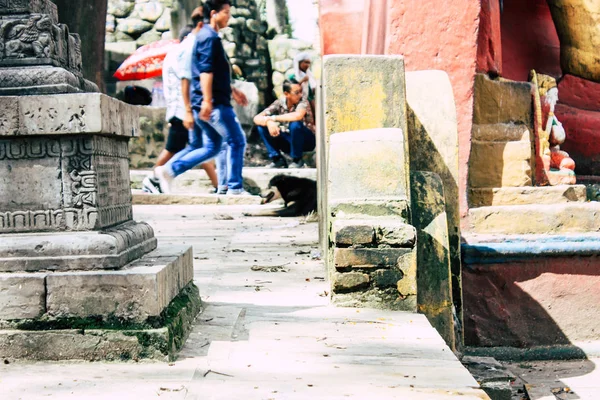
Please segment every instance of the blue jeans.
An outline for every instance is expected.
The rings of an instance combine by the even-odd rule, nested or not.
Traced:
[[[258,126],[258,131],[267,149],[269,157],[273,159],[281,156],[280,151],[287,153],[294,159],[298,159],[302,158],[303,152],[314,150],[316,143],[315,134],[300,121],[296,121],[289,124],[289,132],[281,132],[279,136],[275,137],[271,136],[266,126]]]
[[[194,110],[194,128],[190,136],[190,141],[187,147],[175,155],[165,166],[167,171],[174,177],[178,176],[184,172],[215,157],[222,151],[224,138],[229,148],[226,159],[227,175],[227,185],[229,189],[243,189],[242,171],[246,144],[246,138],[232,107],[228,105],[215,105],[211,114],[210,123],[199,119],[198,113]]]

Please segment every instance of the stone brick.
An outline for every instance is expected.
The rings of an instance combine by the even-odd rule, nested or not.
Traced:
[[[531,127],[532,121],[532,93],[531,84],[526,82],[519,82],[501,79],[493,80],[484,74],[477,74],[475,79],[474,96],[474,105],[473,124],[521,123]]]
[[[415,228],[412,226],[404,223],[400,221],[396,222],[389,220],[384,223],[378,223],[376,226],[375,235],[377,244],[381,245],[382,244],[394,247],[404,247],[411,248],[415,245],[416,235]]]
[[[333,224],[333,233],[336,245],[369,245],[373,244],[374,238],[374,231],[373,226],[364,221],[356,220],[358,221],[350,220],[336,220]]]
[[[402,297],[417,296],[417,251],[410,251],[398,258],[397,267],[403,272],[403,279],[397,282],[397,288]]]
[[[356,272],[350,272],[348,273],[338,273],[334,274],[333,279],[333,290],[342,292],[356,290],[361,289],[369,285],[370,279],[369,275],[367,274]]]
[[[45,297],[46,293],[45,286],[45,282],[46,274],[12,274],[4,273],[0,275],[0,319],[8,320],[13,319],[24,319],[40,317],[45,311]]]
[[[404,275],[401,270],[395,269],[391,269],[389,270],[377,270],[372,273],[371,276],[375,286],[382,288],[393,287],[397,287],[398,283],[403,277]]]
[[[345,268],[349,267],[358,268],[388,268],[397,266],[400,259],[412,251],[408,249],[402,249],[380,248],[370,249],[336,248],[334,251],[334,264],[336,268]]]
[[[118,271],[102,271],[55,273],[47,277],[47,311],[52,317],[87,317],[92,316],[115,317],[122,320],[142,322],[151,316],[158,316],[170,302],[193,278],[192,253],[191,248],[173,247],[168,250],[160,249],[143,257],[126,268]]]
[[[501,142],[482,142],[474,141],[471,148],[469,176],[469,186],[475,188],[513,186],[511,187],[532,186],[532,172],[531,163],[532,155],[531,144],[529,141]]]

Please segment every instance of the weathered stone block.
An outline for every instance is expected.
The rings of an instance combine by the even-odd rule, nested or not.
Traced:
[[[532,170],[531,166],[532,154],[531,144],[529,141],[507,142],[481,142],[473,141],[471,148],[469,178],[469,186],[475,188],[513,186],[511,187],[532,186]]]
[[[415,305],[417,302],[416,298],[417,294],[417,252],[413,250],[404,254],[398,258],[397,266],[403,274],[403,278],[397,282],[397,289],[401,297],[405,298],[410,297],[415,297]]]
[[[46,274],[12,274],[0,273],[0,320],[36,318],[44,314],[45,310],[45,282]]]
[[[374,248],[360,248],[356,249],[352,248],[335,248],[333,261],[336,268],[346,268],[350,267],[357,268],[389,268],[397,266],[405,256],[411,252],[411,249]]]
[[[521,123],[531,127],[532,121],[532,91],[531,84],[526,82],[519,82],[501,79],[493,80],[484,74],[476,74],[474,92],[475,92],[473,122],[475,124]]]
[[[370,278],[368,274],[361,273],[357,272],[350,272],[346,273],[338,273],[334,274],[333,279],[333,285],[334,291],[339,292],[351,291],[355,290],[359,290],[368,286],[370,282]]]
[[[329,161],[328,173],[330,182],[328,192],[330,201],[345,199],[355,199],[408,198],[408,167],[407,145],[402,129],[373,129],[372,130],[347,132],[333,134],[330,138]]]
[[[444,339],[451,349],[455,348],[456,344],[453,311],[453,304],[462,305],[461,286],[461,270],[454,274],[452,270],[450,237],[446,214],[444,188],[441,178],[435,173],[416,171],[411,174],[411,197],[415,203],[415,207],[413,211],[413,222],[417,232],[417,247],[415,263],[420,270],[416,279],[418,287],[417,298],[419,311],[425,314],[431,323]],[[402,294],[404,290],[411,290],[410,286],[400,288],[405,282],[399,282],[399,289]],[[408,260],[408,268],[410,272],[410,260]]]
[[[397,269],[391,269],[389,270],[378,270],[374,271],[371,275],[373,282],[375,286],[380,288],[397,287],[399,280],[403,279],[404,275],[401,270]]]
[[[116,271],[87,271],[50,274],[47,278],[47,292],[46,307],[49,315],[62,318],[100,316],[106,318],[110,317],[125,321],[142,322],[149,317],[158,316],[176,295],[189,283],[193,280],[193,266],[191,248],[184,249],[175,247],[168,250],[161,249],[142,258],[124,269]]]
[[[388,220],[387,221],[376,224],[375,233],[376,241],[378,245],[388,245],[392,247],[402,247],[411,248],[415,245],[416,235],[415,228],[412,226],[399,221]]]
[[[342,245],[372,245],[374,241],[374,227],[365,221],[353,220],[336,220],[333,224],[333,235],[335,239],[335,243],[337,246]]]
[[[325,119],[325,134],[328,138],[333,133],[380,128],[397,128],[405,130],[406,112],[404,65],[404,59],[400,56],[329,55],[324,57],[323,76],[326,114]]]

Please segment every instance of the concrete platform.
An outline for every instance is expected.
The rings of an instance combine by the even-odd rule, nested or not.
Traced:
[[[193,245],[195,283],[200,287],[205,310],[197,319],[189,338],[174,363],[34,363],[9,360],[9,364],[0,364],[0,390],[3,399],[32,399],[72,397],[82,399],[127,398],[154,399],[364,399],[369,398],[429,400],[444,399],[489,399],[422,314],[335,307],[329,306],[327,274],[317,248],[317,223],[304,223],[302,218],[243,217],[242,212],[261,210],[266,206],[134,206],[135,217],[152,224],[161,245]]]

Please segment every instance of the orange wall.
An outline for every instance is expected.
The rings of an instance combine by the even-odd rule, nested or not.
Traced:
[[[454,0],[450,2],[446,0],[391,0],[388,54],[403,54],[408,71],[434,69],[442,70],[448,73],[453,87],[457,111],[459,154],[459,190],[461,215],[465,215],[467,208],[466,193],[469,155],[470,151],[473,108],[473,91],[477,54],[477,39],[479,23],[480,0]]]

